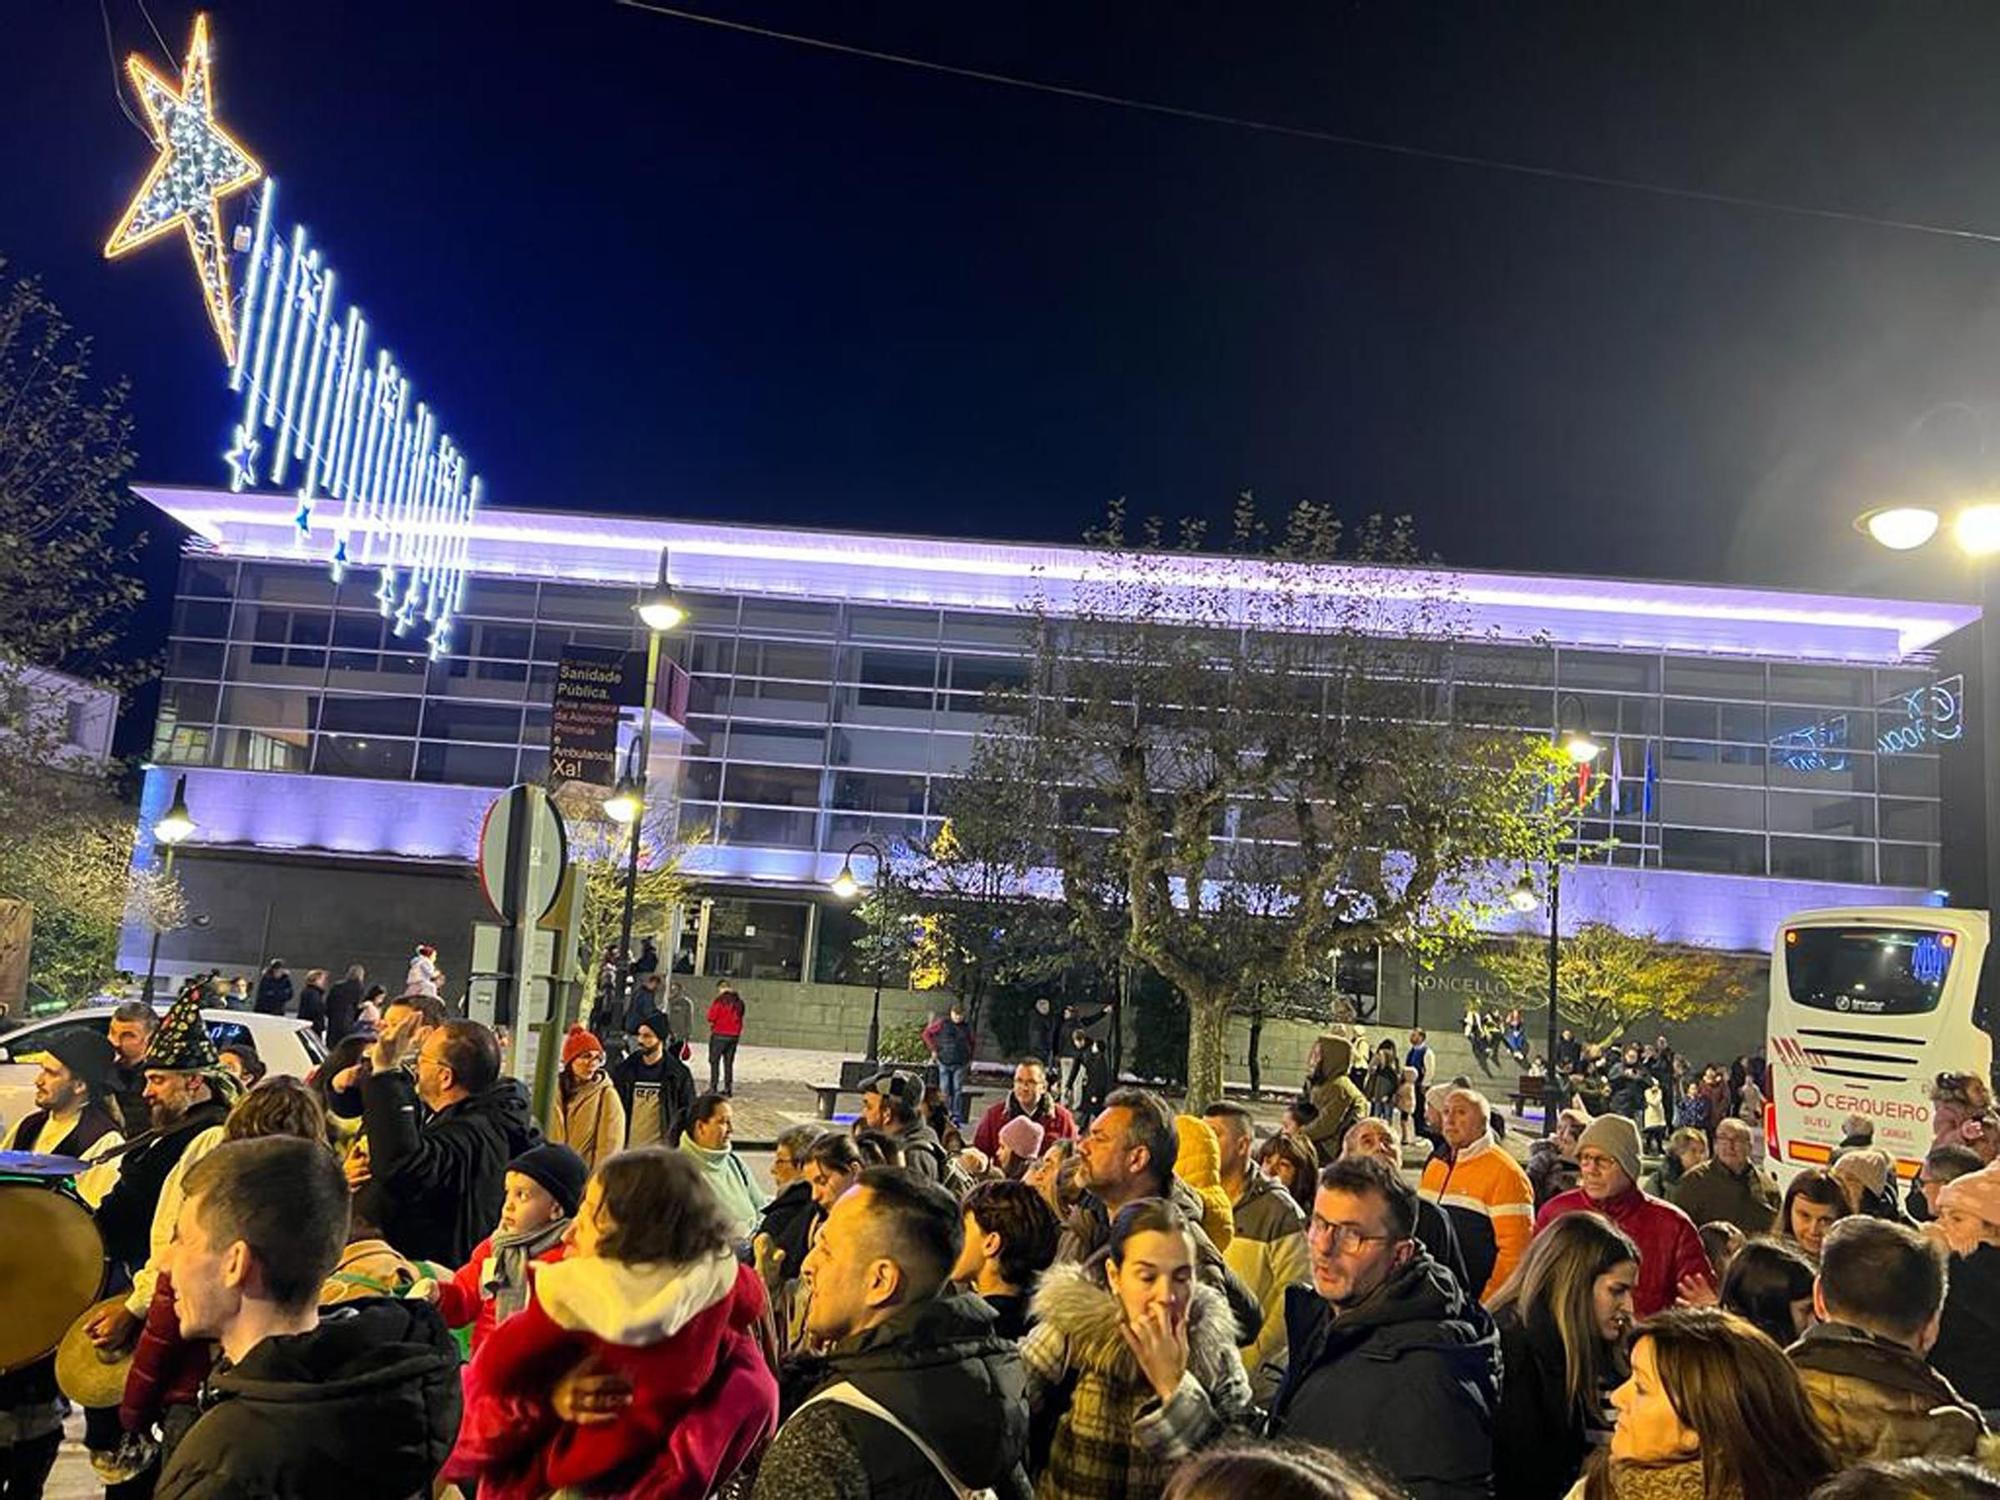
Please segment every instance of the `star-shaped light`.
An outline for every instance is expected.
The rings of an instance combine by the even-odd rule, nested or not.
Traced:
[[[183,231],[200,280],[207,310],[228,361],[235,360],[235,332],[218,201],[260,179],[263,168],[215,122],[206,15],[198,15],[178,92],[138,54],[128,58],[127,73],[146,113],[159,155],[104,247],[107,258],[115,258],[178,227]]]
[[[224,456],[231,469],[232,489],[239,492],[254,487],[256,478],[255,463],[259,447],[258,441],[245,424],[239,424],[234,430],[232,446],[226,451]]]

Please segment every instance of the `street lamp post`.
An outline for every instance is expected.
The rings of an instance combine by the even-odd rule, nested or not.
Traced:
[[[630,827],[630,839],[624,887],[619,945],[617,996],[626,1000],[632,961],[631,949],[639,859],[648,794],[652,731],[663,636],[686,620],[686,608],[675,596],[670,585],[667,549],[661,548],[656,584],[634,608],[648,632],[647,662],[635,759],[603,805],[607,816]]]
[[[153,827],[154,838],[165,847],[162,869],[163,880],[171,881],[175,855],[178,845],[194,833],[197,827],[189,812],[186,797],[186,777],[183,773],[177,779],[173,799],[167,811]],[[162,930],[156,917],[151,939],[147,971],[142,990],[142,999],[149,1005],[153,1002],[156,983],[157,961]]]
[[[846,853],[841,870],[830,883],[830,890],[843,901],[851,900],[863,889],[853,870],[853,859],[858,852],[871,855],[875,863],[877,892],[886,901],[893,878],[888,862],[879,846],[869,840],[861,840],[850,846]],[[878,934],[874,947],[873,997],[865,1051],[866,1060],[872,1063],[879,1060],[879,1025],[884,959],[882,937]]]
[[[1574,834],[1558,841],[1548,864],[1547,995],[1543,1092],[1543,1135],[1553,1134],[1556,1111],[1554,1085],[1557,1074],[1556,1055],[1560,1032],[1559,1007],[1560,949],[1560,889],[1564,854],[1576,852],[1580,846]],[[1557,734],[1577,776],[1588,765],[1596,760],[1602,749],[1590,731],[1586,704],[1575,694],[1564,694],[1557,704]],[[1540,904],[1531,878],[1525,871],[1509,896],[1510,906],[1525,914]],[[1574,822],[1581,823],[1580,802],[1569,815]],[[1574,704],[1574,717],[1566,711]]]

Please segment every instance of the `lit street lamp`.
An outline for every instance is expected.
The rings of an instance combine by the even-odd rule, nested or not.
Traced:
[[[1978,660],[1979,696],[1974,700],[1980,743],[1980,784],[1984,801],[1984,899],[1970,902],[1990,908],[2000,904],[2000,639],[2000,568],[1993,561],[2000,552],[2000,504],[1984,500],[1963,506],[1950,516],[1949,534],[1956,550],[1972,563],[1977,578],[1980,609]],[[1945,528],[1946,516],[1940,509],[1920,503],[1876,508],[1856,518],[1855,528],[1888,550],[1907,552],[1927,545]],[[1982,1006],[2000,992],[2000,976],[1990,964],[1982,972],[1979,987]]]
[[[634,924],[637,880],[644,816],[647,809],[652,729],[663,635],[686,621],[689,612],[672,590],[669,575],[668,550],[661,548],[656,582],[634,609],[649,634],[639,734],[632,762],[602,807],[609,818],[631,829],[620,930],[617,995],[624,999],[630,981],[632,930]]]
[[[878,890],[885,890],[893,883],[890,868],[879,846],[866,839],[853,844],[847,851],[840,872],[828,883],[832,892],[843,901],[852,901],[863,889],[853,870],[853,858],[858,853],[869,854],[874,860]],[[871,1063],[879,1060],[879,1024],[884,958],[882,941],[879,934],[874,945],[875,953],[873,998],[865,1051],[865,1059]]]
[[[165,814],[153,825],[154,839],[165,847],[162,868],[163,881],[171,881],[175,854],[178,845],[191,836],[197,828],[188,808],[186,796],[186,777],[184,773],[177,778],[173,799]],[[149,1006],[154,999],[161,928],[156,918],[150,945],[148,966],[142,990],[142,998]]]

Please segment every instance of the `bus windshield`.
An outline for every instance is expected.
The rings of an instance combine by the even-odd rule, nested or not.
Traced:
[[[1785,968],[1791,1000],[1814,1009],[1866,1015],[1920,1015],[1936,1010],[1956,946],[1956,934],[1931,930],[1876,927],[1797,927],[1785,931]]]

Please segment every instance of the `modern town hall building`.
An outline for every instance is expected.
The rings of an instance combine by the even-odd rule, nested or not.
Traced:
[[[300,549],[292,496],[146,486],[142,496],[188,530],[141,821],[150,826],[183,774],[197,833],[177,855],[198,925],[164,935],[162,972],[252,967],[272,955],[299,969],[362,962],[393,988],[416,941],[436,942],[448,973],[464,972],[470,923],[488,918],[470,866],[481,817],[497,789],[547,774],[555,665],[567,649],[644,647],[633,607],[668,547],[674,585],[692,613],[665,649],[686,678],[656,722],[653,784],[673,786],[698,892],[677,933],[679,963],[704,995],[717,975],[737,979],[753,1002],[752,1040],[855,1049],[867,1018],[851,918],[826,889],[851,845],[935,832],[943,789],[968,762],[988,690],[1024,682],[1023,607],[1039,591],[1056,600],[1093,565],[1084,549],[489,508],[474,519],[449,652],[431,660],[421,631],[397,635],[367,567],[334,581],[324,560]],[[1617,839],[1611,863],[1574,870],[1563,885],[1564,921],[1596,918],[1730,951],[1761,952],[1783,914],[1806,906],[1934,902],[1946,881],[1941,789],[1969,731],[1951,639],[1978,619],[1970,606],[1715,586],[1468,572],[1450,575],[1478,643],[1457,652],[1456,678],[1490,722],[1548,734],[1580,708],[1603,748],[1587,834]],[[1464,998],[1491,987],[1474,964],[1429,976],[1421,993],[1393,954],[1363,969],[1384,1023],[1455,1027]],[[149,933],[127,931],[122,963],[143,971]]]

